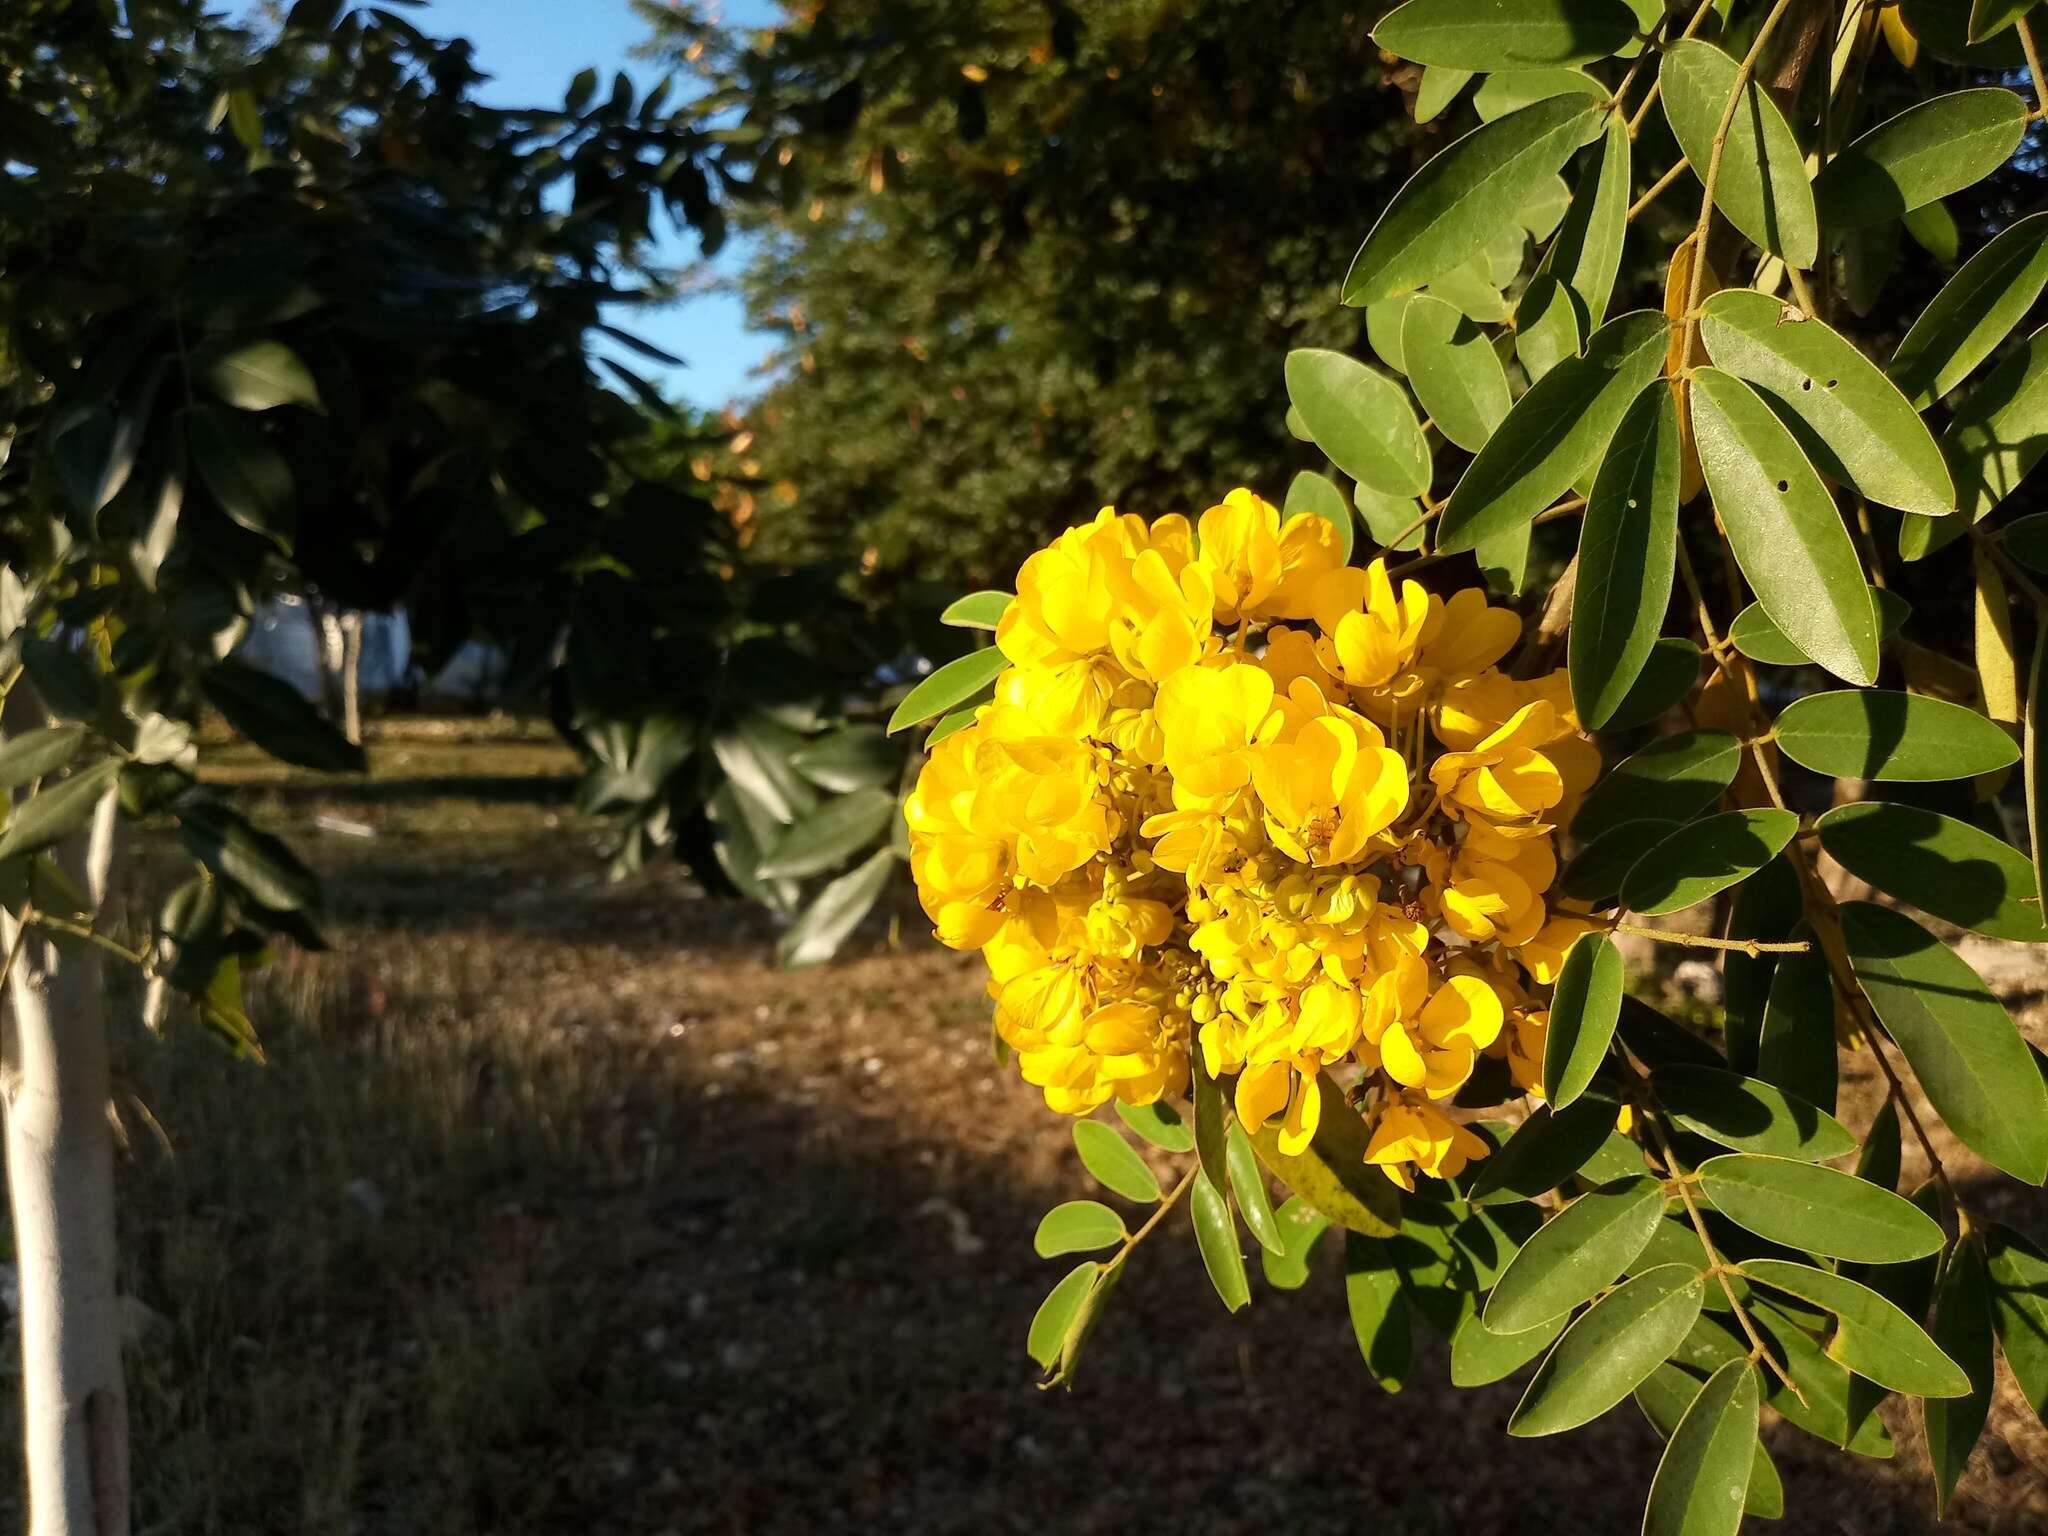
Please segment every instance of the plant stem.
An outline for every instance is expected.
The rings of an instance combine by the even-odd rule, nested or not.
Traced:
[[[1199,1162],[1191,1166],[1171,1191],[1164,1195],[1150,1216],[1133,1232],[1128,1235],[1115,1255],[1102,1266],[1105,1274],[1122,1266],[1129,1255],[1153,1230],[1182,1197],[1199,1171]]]
[[[2048,114],[2048,105],[2043,101],[2044,79],[2039,53],[2026,17],[2022,15],[2016,19],[2016,27],[2028,64],[2030,80],[2035,96],[2035,108],[2033,117],[2040,118]]]
[[[1683,156],[1673,166],[1635,200],[1627,212],[1625,222],[1631,223],[1659,196],[1673,184],[1690,165],[1690,161]]]
[[[1750,939],[1727,939],[1639,925],[1624,921],[1616,921],[1614,930],[1681,946],[1743,952],[1754,958],[1766,953],[1808,953],[1813,947],[1810,941],[1767,942]]]

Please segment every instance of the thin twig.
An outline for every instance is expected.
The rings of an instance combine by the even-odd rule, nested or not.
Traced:
[[[1813,947],[1810,941],[1767,942],[1751,939],[1728,939],[1640,925],[1624,921],[1615,921],[1614,930],[1680,946],[1744,952],[1753,958],[1768,953],[1808,953]]]
[[[2035,97],[2035,110],[2033,115],[2038,118],[2048,114],[2048,103],[2043,102],[2044,76],[2036,44],[2025,16],[2021,15],[2016,21],[2016,26],[2028,64],[2030,77]]]
[[[1690,165],[1689,160],[1682,155],[1677,163],[1673,166],[1635,200],[1627,212],[1625,222],[1632,223],[1651,203],[1674,183]]]

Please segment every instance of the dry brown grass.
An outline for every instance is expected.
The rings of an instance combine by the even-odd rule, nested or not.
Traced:
[[[1378,1394],[1350,1352],[1338,1274],[1224,1317],[1177,1222],[1123,1285],[1073,1396],[1037,1394],[1020,1343],[1032,1307],[1059,1270],[1029,1254],[1036,1214],[1083,1191],[1064,1127],[989,1058],[974,963],[924,946],[868,943],[840,966],[792,977],[771,968],[767,932],[741,913],[701,901],[672,868],[608,886],[563,792],[567,757],[536,727],[460,721],[381,732],[369,784],[314,782],[227,756],[227,777],[331,875],[335,953],[284,959],[252,989],[270,1065],[234,1065],[192,1027],[121,1038],[124,1279],[152,1316],[131,1357],[140,1528],[211,1533],[724,1532],[1352,1532],[1473,1536],[1563,1520],[1589,1534],[1634,1530],[1655,1443],[1629,1406],[1562,1442],[1513,1442],[1501,1434],[1516,1388],[1454,1394],[1431,1344],[1401,1397]],[[1875,1536],[1931,1529],[1919,1452],[1901,1416],[1902,1455],[1890,1464],[1855,1462],[1778,1426],[1769,1431],[1794,1511],[1778,1530]],[[1962,1528],[2019,1535],[2048,1524],[2048,1436],[2008,1397],[1964,1485]],[[2042,1231],[2039,1198],[2006,1194],[2000,1212]],[[0,1525],[19,1524],[18,1494],[0,1479]],[[316,830],[321,819],[372,826],[372,839]]]

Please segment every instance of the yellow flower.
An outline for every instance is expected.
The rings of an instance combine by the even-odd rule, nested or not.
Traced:
[[[1512,717],[1469,751],[1443,754],[1430,767],[1430,777],[1446,812],[1455,817],[1476,817],[1497,822],[1533,821],[1557,805],[1565,793],[1562,778],[1554,764],[1536,746],[1554,737],[1557,717],[1549,704],[1538,700],[1520,707]]]
[[[1252,780],[1264,809],[1266,830],[1275,845],[1298,862],[1321,866],[1351,863],[1366,852],[1371,839],[1391,825],[1407,806],[1408,778],[1402,758],[1387,747],[1379,728],[1353,711],[1329,704],[1307,679],[1297,679],[1286,705],[1268,718],[1252,768]]]
[[[1273,704],[1273,681],[1265,671],[1249,663],[1231,663],[1214,667],[1191,667],[1176,673],[1160,687],[1155,713],[1164,736],[1165,763],[1174,780],[1176,803],[1183,807],[1215,800],[1244,787],[1251,779],[1257,736]]]
[[[1487,1156],[1490,1147],[1483,1139],[1427,1102],[1407,1094],[1393,1095],[1382,1107],[1368,1145],[1364,1161],[1377,1167],[1405,1190],[1414,1191],[1414,1170],[1431,1177],[1456,1177],[1471,1160]]]
[[[1432,617],[1440,611],[1441,603],[1413,580],[1403,580],[1397,593],[1382,558],[1363,571],[1346,566],[1320,578],[1314,590],[1313,615],[1323,635],[1316,652],[1324,670],[1352,690],[1362,709],[1387,723],[1401,723],[1422,705],[1430,679],[1414,665]]]
[[[1199,519],[1200,566],[1212,590],[1214,622],[1226,626],[1257,619],[1307,617],[1311,593],[1318,580],[1342,564],[1339,538],[1334,526],[1318,515],[1300,512],[1282,523],[1278,510],[1246,488],[1236,489]]]
[[[1478,675],[1504,657],[1520,634],[1521,621],[1511,610],[1489,607],[1483,590],[1464,589],[1436,607],[1421,639],[1421,663],[1444,683],[1453,685]]]
[[[1464,972],[1450,975],[1431,993],[1426,963],[1415,958],[1382,976],[1374,985],[1367,1010],[1360,1055],[1370,1069],[1381,1070],[1404,1088],[1420,1090],[1432,1098],[1443,1098],[1456,1091],[1470,1076],[1477,1057],[1499,1034],[1505,1016],[1500,998],[1482,977]]]
[[[1478,944],[1496,939],[1511,946],[1528,942],[1542,925],[1547,914],[1542,896],[1558,872],[1555,853],[1547,836],[1511,837],[1485,822],[1471,820],[1465,840],[1446,859],[1439,854],[1431,874],[1435,899],[1447,925],[1461,937]]]
[[[1533,938],[1516,949],[1517,958],[1538,984],[1549,985],[1555,982],[1567,950],[1585,933],[1603,929],[1606,925],[1589,917],[1568,911],[1555,911]]]

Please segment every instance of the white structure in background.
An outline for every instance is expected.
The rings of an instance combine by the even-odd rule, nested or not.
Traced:
[[[500,649],[477,642],[467,642],[438,674],[428,680],[419,674],[412,659],[409,621],[403,611],[391,614],[365,613],[359,683],[364,695],[379,695],[410,687],[422,687],[427,694],[466,698],[486,697],[498,691],[505,678],[507,659]],[[305,605],[294,597],[278,597],[260,606],[237,653],[240,659],[283,678],[310,699],[322,697],[319,642]]]

